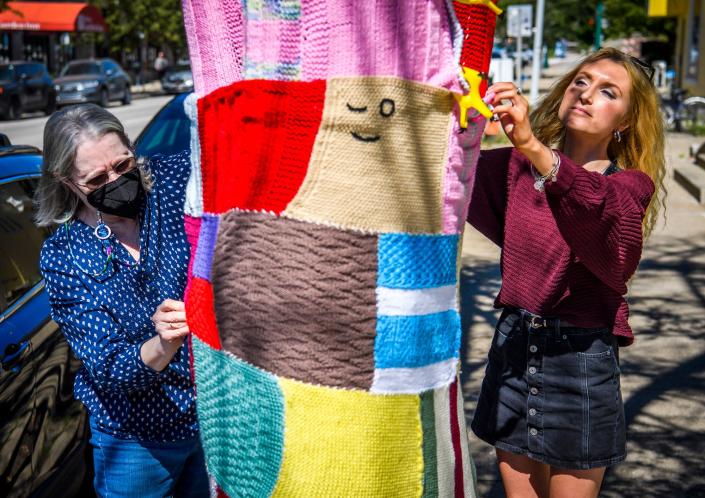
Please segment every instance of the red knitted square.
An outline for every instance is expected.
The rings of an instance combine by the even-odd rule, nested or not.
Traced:
[[[298,191],[305,177],[315,138],[320,125],[324,103],[326,84],[323,80],[309,82],[291,81],[248,80],[237,82],[214,92],[200,99],[198,109],[204,210],[213,213],[222,213],[234,208],[281,213]]]
[[[222,349],[219,334],[216,323],[213,290],[211,285],[207,280],[197,277],[193,277],[189,285],[185,304],[188,324],[191,331],[196,336],[211,347],[218,350]]]
[[[487,6],[479,4],[468,5],[455,1],[453,3],[456,15],[464,33],[464,40],[460,60],[461,66],[470,68],[486,74],[489,70],[497,16]],[[487,84],[484,80],[480,90],[481,96],[485,93]]]

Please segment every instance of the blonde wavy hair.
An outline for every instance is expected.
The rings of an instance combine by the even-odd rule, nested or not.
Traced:
[[[608,157],[622,168],[642,171],[650,177],[655,186],[655,193],[646,211],[643,226],[644,237],[648,238],[657,220],[660,209],[664,207],[666,192],[663,182],[665,174],[665,141],[662,116],[659,106],[659,99],[654,87],[644,70],[628,55],[614,48],[603,48],[589,55],[579,63],[577,67],[558,80],[530,114],[530,120],[535,136],[546,146],[563,148],[565,137],[565,128],[558,115],[560,105],[567,88],[583,67],[601,60],[609,60],[623,66],[629,75],[631,82],[629,105],[625,119],[627,126],[619,143],[613,139],[608,146]]]

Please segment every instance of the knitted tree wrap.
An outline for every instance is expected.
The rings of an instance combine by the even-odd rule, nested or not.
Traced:
[[[182,0],[196,92],[183,104],[191,121],[192,172],[185,211],[202,222],[189,221],[192,236],[198,227],[186,304],[193,345],[198,411],[207,463],[221,496],[266,497],[474,497],[474,476],[468,450],[461,394],[457,381],[461,334],[457,293],[458,258],[484,117],[471,116],[467,131],[460,133],[453,93],[463,93],[467,85],[458,75],[464,36],[450,0],[380,0],[357,2],[346,0]],[[487,60],[486,43],[480,53],[462,52],[464,60]],[[484,11],[472,10],[474,17],[462,21],[469,28]],[[491,31],[485,27],[476,34],[484,41]]]

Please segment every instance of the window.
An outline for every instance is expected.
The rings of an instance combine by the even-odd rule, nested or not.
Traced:
[[[101,69],[98,63],[90,62],[85,63],[73,63],[65,66],[60,76],[87,75],[94,75],[98,76],[101,75]]]
[[[32,199],[36,184],[36,180],[21,180],[0,185],[0,313],[4,312],[42,279],[39,269],[39,257],[41,248],[45,239],[51,232],[47,229],[41,229],[36,227],[33,222],[33,208]]]

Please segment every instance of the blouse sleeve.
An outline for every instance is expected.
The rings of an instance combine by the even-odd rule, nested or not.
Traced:
[[[645,173],[635,170],[627,170],[607,176],[588,171],[573,162],[561,153],[561,165],[556,182],[546,181],[545,188],[548,202],[563,237],[579,260],[603,282],[622,295],[627,291],[626,284],[637,268],[641,255],[643,242],[642,225],[646,210],[655,190],[653,182]]]
[[[507,203],[509,163],[513,148],[481,150],[475,172],[474,185],[470,202],[467,220],[470,224],[497,245],[502,246],[504,233],[505,212]]]
[[[48,240],[42,251],[40,265],[49,297],[52,319],[59,324],[73,352],[86,368],[91,378],[99,389],[108,392],[129,392],[146,388],[155,383],[161,374],[142,362],[140,350],[144,340],[136,343],[128,341],[120,325],[108,311],[95,300],[71,268],[67,267],[61,255],[47,247],[52,241]]]

